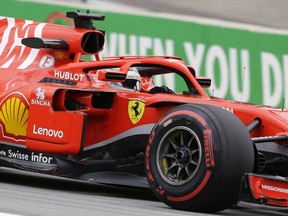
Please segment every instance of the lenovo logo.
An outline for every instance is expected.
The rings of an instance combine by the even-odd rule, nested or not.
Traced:
[[[57,130],[48,128],[38,127],[34,124],[33,127],[33,134],[43,136],[59,138],[61,139],[62,137],[63,139],[64,133],[62,130]]]

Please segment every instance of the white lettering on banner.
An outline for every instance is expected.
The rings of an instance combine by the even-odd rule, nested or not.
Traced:
[[[205,49],[205,45],[200,43],[196,45],[195,50],[192,43],[190,42],[185,42],[183,43],[186,54],[187,55],[189,64],[194,67],[198,74],[199,73],[200,73]]]
[[[127,41],[126,39],[126,35],[124,34],[119,34],[119,41],[118,39],[120,47],[119,48],[119,55],[123,55],[124,56],[128,54],[126,53],[130,53],[132,55],[136,55],[133,53],[137,53],[137,36],[133,35],[132,34],[129,38],[129,52],[126,51],[127,44],[126,41]]]
[[[163,55],[174,56],[174,44],[173,40],[170,40],[168,39],[164,41],[165,45],[165,50],[164,48],[162,40],[159,38],[154,38],[153,41],[153,55]]]
[[[103,50],[100,54],[102,56],[119,56],[117,55],[123,56],[130,55],[134,56],[139,55],[161,55],[174,56],[174,41],[170,39],[163,40],[159,38],[154,38],[146,36],[127,35],[122,33],[114,33],[109,34],[109,44],[106,40],[105,46]]]
[[[231,94],[234,99],[247,102],[250,98],[250,91],[251,93],[250,86],[251,86],[250,71],[249,54],[248,50],[241,50],[240,54],[241,60],[241,65],[240,63],[241,68],[243,64],[244,67],[240,71],[238,74],[238,60],[237,62],[238,57],[237,53],[237,49],[233,48],[229,48],[230,69],[230,73],[231,79],[230,77],[231,87]],[[240,88],[240,87],[240,83],[242,83],[242,92]],[[241,79],[241,80],[239,83],[239,79]]]
[[[283,106],[283,98],[285,98],[284,103],[284,107],[288,109],[288,55],[283,55],[282,58],[278,58],[275,54],[267,52],[262,52],[261,55],[262,88],[263,96],[263,104],[273,106]]]
[[[47,128],[37,127],[34,123],[33,128],[33,134],[44,136],[59,138],[63,138],[64,134],[64,132],[60,130],[56,130]]]
[[[262,72],[262,80],[263,102],[264,104],[268,104],[272,106],[277,106],[280,101],[281,101],[282,95],[283,84],[282,81],[282,73],[280,64],[277,59],[276,56],[270,53],[263,52],[262,54],[261,52]],[[273,83],[271,82],[274,81]]]
[[[189,64],[193,66],[196,70],[198,74],[211,77],[212,82],[209,90],[210,90],[211,95],[214,90],[214,96],[225,97],[230,89],[231,95],[233,100],[249,101],[251,92],[250,64],[249,51],[245,49],[241,50],[238,50],[234,48],[228,48],[229,53],[228,57],[225,53],[224,48],[218,45],[213,45],[207,48],[206,45],[201,43],[194,45],[190,42],[184,42],[183,44],[184,48]],[[220,77],[219,82],[220,83],[216,83],[216,72],[219,73],[218,77]],[[201,69],[205,65],[205,75]],[[238,52],[240,52],[240,62],[236,61],[239,59]],[[240,88],[241,84],[242,82],[242,88]]]
[[[217,45],[214,45],[208,50],[206,62],[206,66],[207,76],[211,77],[212,82],[211,85],[211,89],[213,89],[217,94],[217,96],[221,97],[225,97],[228,91],[229,83],[228,63],[224,52],[223,48]],[[215,69],[215,65],[218,61],[219,65],[219,71],[221,79],[219,79],[219,85],[217,86],[215,82],[215,76],[216,72]]]
[[[283,72],[284,76],[283,81],[283,86],[284,90],[282,90],[284,94],[283,98],[286,98],[285,102],[284,107],[288,108],[288,55],[284,55],[283,58]],[[283,103],[282,104],[283,106]]]
[[[139,54],[142,55],[147,55],[152,48],[153,46],[152,42],[151,37],[144,36],[140,36],[139,39]]]
[[[86,76],[83,74],[74,73],[70,72],[67,72],[56,70],[54,72],[54,77],[57,78],[69,80],[74,81],[83,81],[83,78]]]

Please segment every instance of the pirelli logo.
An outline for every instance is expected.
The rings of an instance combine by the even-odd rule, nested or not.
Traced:
[[[213,150],[212,141],[212,133],[211,129],[207,129],[206,131],[205,129],[203,133],[204,137],[204,142],[205,158],[206,166],[207,168],[214,167],[215,165]]]

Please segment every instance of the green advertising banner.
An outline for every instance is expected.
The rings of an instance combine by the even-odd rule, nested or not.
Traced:
[[[214,24],[200,24],[196,22],[157,17],[158,16],[144,16],[91,10],[91,12],[105,14],[106,18],[104,22],[95,23],[96,27],[106,31],[106,44],[101,56],[136,55],[164,55],[181,57],[188,64],[194,67],[199,75],[204,76],[208,76],[212,78],[212,85],[208,92],[211,95],[217,96],[240,101],[281,107],[284,101],[285,108],[288,108],[288,35],[278,33],[271,31],[269,33],[253,29],[243,28],[218,26]],[[68,25],[72,25],[71,20],[65,18],[65,11],[74,11],[79,8],[39,3],[26,1],[6,0],[2,0],[2,5],[0,9],[0,15],[38,21],[42,21]],[[173,83],[174,88],[182,88],[170,77],[165,77],[156,84],[162,84]],[[33,13],[30,12],[33,7]]]

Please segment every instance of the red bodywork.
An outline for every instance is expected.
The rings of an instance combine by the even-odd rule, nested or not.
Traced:
[[[209,97],[202,87],[207,87],[208,78],[197,77],[194,70],[183,62],[180,58],[170,57],[113,57],[100,60],[98,54],[102,49],[104,42],[104,32],[92,29],[74,28],[11,18],[0,17],[0,129],[0,142],[6,146],[1,155],[7,157],[11,146],[31,151],[57,155],[65,155],[78,156],[113,143],[130,136],[139,135],[148,136],[153,126],[167,111],[176,106],[187,103],[212,105],[228,110],[238,117],[248,128],[251,124],[250,134],[257,147],[262,151],[272,148],[274,154],[279,154],[288,157],[288,110],[275,108]],[[249,175],[249,185],[256,199],[265,199],[270,205],[288,206],[288,187],[287,176],[282,179],[268,179],[261,175],[255,176]],[[165,71],[175,71],[186,81],[187,85],[196,89],[197,94],[148,94],[149,89],[153,87],[151,75],[147,71],[151,67],[161,68]],[[132,66],[149,68],[142,73],[142,87],[141,92],[113,87],[110,83],[117,82],[122,83],[128,71]],[[66,48],[44,46],[39,49],[29,47],[20,42],[24,38],[35,38],[62,39],[66,41]],[[141,114],[136,117],[131,109],[137,102],[141,104]],[[26,153],[22,153],[17,150],[19,154],[12,158],[22,161],[30,161]],[[93,56],[96,61],[85,61],[81,59],[83,55]],[[109,68],[116,68],[120,69],[109,75]],[[281,168],[279,172],[284,174],[288,172],[286,167]],[[270,190],[272,188],[281,188],[282,192]],[[89,41],[90,37],[96,39],[97,43]],[[269,188],[263,188],[264,183]]]
[[[279,206],[288,206],[288,187],[287,189],[288,180],[284,178],[278,177],[274,177],[268,176],[268,177],[253,175],[248,175],[249,182],[249,186],[251,189],[253,196],[257,199],[265,201],[269,204]]]

